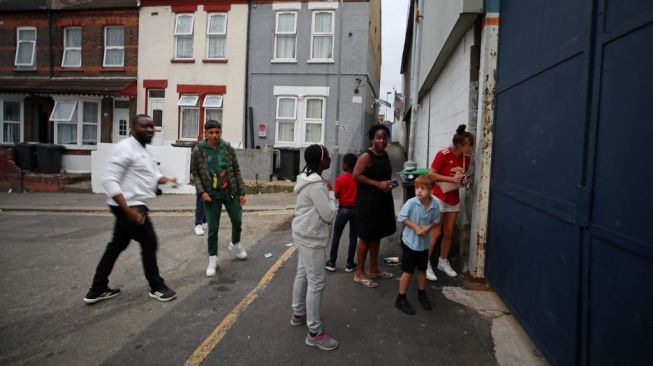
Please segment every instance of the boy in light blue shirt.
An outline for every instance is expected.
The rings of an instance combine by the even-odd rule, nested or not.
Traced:
[[[417,267],[418,295],[418,300],[424,310],[432,310],[432,305],[425,291],[426,283],[426,274],[428,259],[428,251],[431,228],[440,223],[440,213],[439,206],[431,193],[433,186],[433,181],[429,175],[421,175],[415,179],[415,197],[410,199],[402,206],[397,220],[405,225],[402,234],[402,250],[401,267],[402,273],[399,284],[399,293],[394,305],[405,314],[414,315],[416,312],[406,297],[406,292],[411,276]]]

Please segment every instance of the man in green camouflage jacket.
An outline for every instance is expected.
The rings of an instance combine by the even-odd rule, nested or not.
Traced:
[[[196,144],[192,151],[191,158],[191,181],[204,202],[209,234],[208,235],[208,246],[209,262],[206,272],[206,276],[215,276],[218,259],[217,243],[221,209],[224,204],[232,224],[232,240],[229,244],[228,249],[236,254],[239,259],[243,260],[247,258],[247,254],[240,242],[242,227],[242,206],[246,203],[245,189],[235,151],[228,142],[221,139],[222,127],[219,121],[209,120],[204,124],[205,134],[205,139]]]

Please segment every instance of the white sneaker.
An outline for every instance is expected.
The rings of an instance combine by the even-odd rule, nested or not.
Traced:
[[[246,252],[239,243],[234,244],[230,242],[228,248],[230,252],[236,253],[237,258],[243,260],[247,258],[247,254]]]
[[[217,256],[209,256],[209,260],[206,272],[206,275],[210,277],[215,275],[216,273],[218,258]]]
[[[201,236],[204,235],[204,231],[202,225],[197,225],[194,227],[194,231],[197,236]]]
[[[207,230],[208,229],[208,225],[205,221],[205,223],[201,223],[203,224],[201,225],[203,229],[203,230]]]
[[[436,275],[435,275],[431,265],[430,260],[429,260],[427,269],[426,274],[426,278],[430,281],[437,281],[437,279]]]
[[[449,261],[447,259],[439,258],[437,268],[441,271],[445,272],[449,277],[456,277],[458,273],[454,271],[450,265]]]

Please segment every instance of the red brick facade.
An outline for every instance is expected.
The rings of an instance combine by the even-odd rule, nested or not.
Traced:
[[[136,77],[138,60],[138,9],[120,9],[84,11],[51,11],[51,20],[48,20],[48,13],[44,11],[5,13],[0,14],[1,21],[0,26],[0,61],[0,76],[21,76],[25,77],[36,76],[66,77],[109,76],[125,76]],[[36,54],[36,65],[33,70],[17,68],[14,64],[16,54],[17,32],[17,27],[35,27],[37,31]],[[104,27],[118,25],[124,27],[124,67],[115,67],[109,68],[103,67],[104,45]],[[64,28],[70,26],[78,26],[82,28],[82,68],[61,68],[64,45]]]

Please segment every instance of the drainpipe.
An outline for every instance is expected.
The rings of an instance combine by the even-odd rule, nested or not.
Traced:
[[[248,108],[249,98],[249,73],[250,39],[250,31],[252,4],[251,0],[248,0],[247,34],[246,37],[246,51],[245,74],[245,88],[244,117],[244,148],[254,148],[254,137],[253,124],[249,121],[253,121],[252,108]]]
[[[423,4],[424,0],[415,0],[417,4],[414,11],[413,22],[412,54],[411,59],[412,64],[411,73],[411,126],[409,135],[408,150],[408,160],[404,163],[405,167],[415,166],[415,152],[416,126],[418,111],[418,89],[421,53],[421,34],[422,28],[421,23],[423,8]]]
[[[339,16],[339,28],[337,34],[339,34],[340,39],[338,43],[338,53],[337,72],[336,97],[335,132],[335,145],[333,149],[332,154],[335,158],[334,164],[332,170],[332,175],[333,181],[340,171],[339,144],[339,136],[340,104],[340,99],[341,91],[340,93],[342,71],[341,67],[342,63],[341,53],[342,55],[343,29],[343,23],[344,11],[342,8],[344,5],[342,0],[339,0],[338,14]]]
[[[473,190],[474,188],[473,198],[469,258],[469,272],[470,280],[482,282],[485,277],[485,269],[490,183],[493,136],[493,128],[495,113],[495,95],[498,41],[498,25],[499,13],[486,13],[481,38],[481,46],[478,109],[475,160]]]

